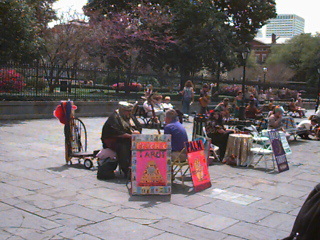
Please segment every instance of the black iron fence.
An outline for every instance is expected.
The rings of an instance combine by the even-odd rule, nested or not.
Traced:
[[[105,101],[112,100],[139,100],[146,85],[151,84],[157,86],[156,90],[163,94],[170,95],[173,100],[178,100],[182,97],[178,94],[180,88],[179,84],[180,80],[179,76],[175,76],[124,72],[93,68],[89,68],[70,66],[61,67],[57,65],[41,64],[37,62],[30,64],[4,63],[0,63],[0,100],[32,100],[45,101],[66,99],[79,100],[101,100]],[[253,86],[258,85],[263,88],[272,87],[278,88],[287,87],[298,90],[303,90],[313,97],[315,89],[304,86],[298,86],[290,84],[272,83],[263,84],[256,82],[247,81],[247,85]],[[216,79],[208,79],[198,77],[190,79],[197,84],[197,91],[204,82],[210,83],[214,83]],[[226,81],[221,81],[221,83],[230,84],[241,84],[241,81],[231,80]],[[135,84],[137,82],[142,84]]]
[[[148,84],[159,85],[158,90],[170,93],[179,91],[179,77],[165,76],[137,73],[132,73],[92,68],[88,68],[69,66],[62,67],[57,65],[41,64],[37,62],[31,64],[0,63],[0,100],[58,100],[62,99],[83,100],[100,100],[135,99],[139,99],[144,90],[144,87]],[[140,81],[140,85],[135,83]]]

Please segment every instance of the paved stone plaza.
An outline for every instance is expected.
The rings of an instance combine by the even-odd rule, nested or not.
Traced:
[[[97,239],[118,240],[123,239],[178,240],[189,239],[234,240],[238,239],[267,240],[284,238],[289,234],[296,216],[307,195],[319,181],[320,162],[319,141],[298,140],[290,142],[293,154],[288,157],[291,170],[281,173],[266,173],[260,164],[257,168],[232,167],[218,163],[209,167],[212,183],[212,188],[198,193],[192,191],[191,182],[187,182],[187,186],[182,186],[178,180],[173,185],[173,192],[171,196],[155,196],[131,197],[125,185],[125,179],[121,178],[110,181],[99,181],[96,177],[96,169],[87,170],[81,165],[66,166],[64,158],[64,142],[63,127],[56,119],[9,122],[0,122],[0,179],[0,239],[79,239],[92,240]],[[82,118],[88,130],[89,151],[101,148],[100,135],[105,118]],[[189,134],[192,130],[192,123],[186,124]],[[146,130],[145,133],[155,133],[155,130]]]

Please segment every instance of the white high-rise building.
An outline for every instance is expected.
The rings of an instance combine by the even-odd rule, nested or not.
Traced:
[[[272,19],[270,19],[268,24],[266,26],[266,38],[271,37],[273,33],[274,34],[278,37],[283,38],[291,38],[302,33],[304,33],[305,21],[303,18],[298,16],[294,14],[279,14],[276,18]]]

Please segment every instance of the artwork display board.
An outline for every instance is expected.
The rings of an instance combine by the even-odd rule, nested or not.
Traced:
[[[197,192],[205,189],[211,187],[211,182],[209,173],[208,168],[207,161],[204,149],[204,145],[202,140],[197,140],[199,141],[193,141],[185,143],[188,158],[188,162],[190,167],[190,171],[194,188],[194,191]]]
[[[273,154],[274,154],[278,169],[279,172],[281,172],[289,170],[289,166],[287,161],[286,154],[283,147],[280,136],[279,132],[275,130],[269,130],[268,133],[272,148]]]
[[[280,136],[280,140],[282,144],[284,150],[286,154],[287,155],[292,154],[292,151],[289,144],[285,133],[281,131],[279,131]]]
[[[167,134],[161,135],[146,135],[141,134],[132,136],[132,145],[131,182],[132,187],[131,190],[132,195],[167,195],[171,194],[171,135]]]

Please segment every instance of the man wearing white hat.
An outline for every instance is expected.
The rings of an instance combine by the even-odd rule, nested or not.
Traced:
[[[126,176],[128,174],[130,165],[131,157],[131,138],[132,134],[141,134],[142,128],[139,122],[132,114],[133,104],[126,102],[119,102],[119,107],[108,119],[103,126],[101,140],[102,140],[103,148],[109,148],[113,150],[117,153],[117,157],[120,167]],[[115,168],[112,164],[110,171],[110,178],[114,178],[114,172]]]

